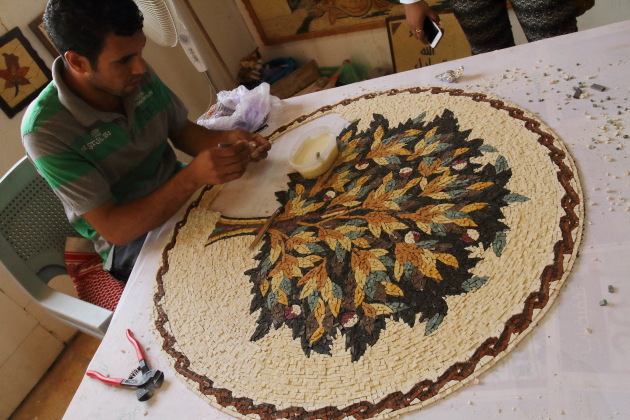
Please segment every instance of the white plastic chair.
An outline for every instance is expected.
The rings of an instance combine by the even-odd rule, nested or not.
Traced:
[[[0,181],[0,259],[18,284],[39,304],[57,319],[97,338],[103,337],[109,325],[113,312],[50,288],[47,283],[57,275],[67,274],[65,267],[64,249],[66,237],[78,235],[68,222],[61,203],[45,180],[39,175],[31,162],[24,156]]]

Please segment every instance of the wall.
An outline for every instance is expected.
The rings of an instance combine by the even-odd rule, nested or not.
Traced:
[[[364,65],[371,69],[382,68],[391,71],[392,67],[388,37],[386,28],[382,28],[345,34],[323,37],[271,46],[264,46],[250,17],[243,4],[243,0],[233,0],[241,13],[265,61],[278,57],[292,57],[302,63],[314,58],[319,66],[339,66],[344,59],[348,59]],[[578,26],[579,30],[594,28],[603,25],[630,19],[630,0],[596,0],[595,6],[584,15],[578,18]],[[520,44],[527,41],[511,9],[510,18],[512,25],[516,43]]]

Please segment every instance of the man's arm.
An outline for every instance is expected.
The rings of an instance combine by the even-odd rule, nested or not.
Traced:
[[[193,156],[193,160],[162,186],[152,193],[135,201],[119,205],[109,202],[83,215],[84,219],[109,242],[118,245],[123,245],[165,223],[188,199],[195,191],[205,185],[221,184],[240,178],[244,173],[249,162],[265,158],[270,147],[269,142],[262,136],[238,130],[222,132],[208,130],[189,121],[178,132],[172,135],[172,141],[177,148]],[[216,147],[222,143],[231,145],[227,147]]]

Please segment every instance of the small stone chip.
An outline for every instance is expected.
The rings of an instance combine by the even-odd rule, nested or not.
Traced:
[[[614,293],[615,291],[615,289],[613,285],[608,285],[608,292],[610,293]]]
[[[582,90],[580,88],[576,88],[574,93],[572,98],[579,99],[582,94]]]
[[[606,299],[604,299],[599,302],[599,306],[606,306],[608,303]]]
[[[606,90],[606,87],[598,84],[592,84],[591,87],[593,89],[602,92]]]

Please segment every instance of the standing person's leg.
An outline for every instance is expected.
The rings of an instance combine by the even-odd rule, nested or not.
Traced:
[[[560,35],[575,32],[577,31],[577,19],[576,21],[577,9],[576,2],[567,0],[511,0],[515,13],[524,32],[529,42]]]
[[[464,32],[471,46],[473,54],[478,54],[504,48],[510,47],[515,45],[510,22],[507,11],[506,0],[450,0],[454,13]]]

